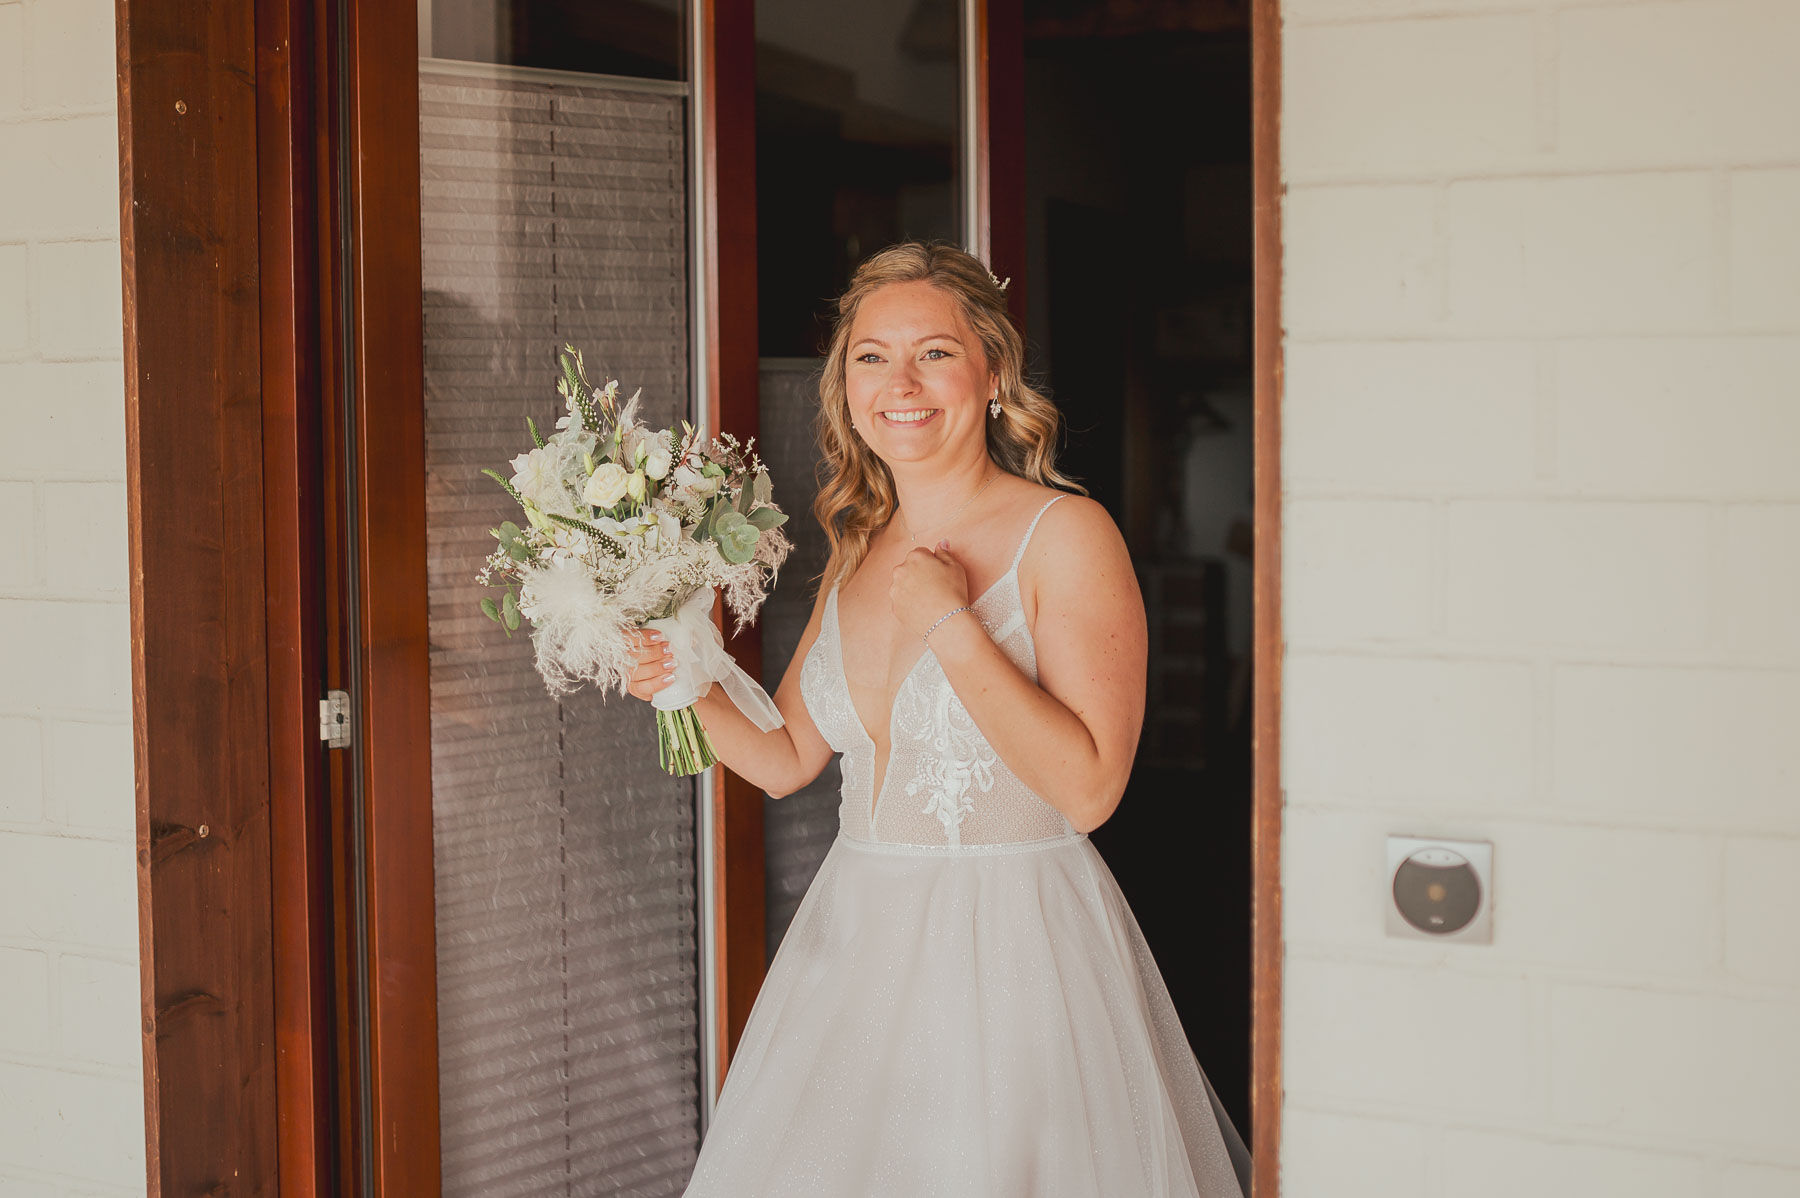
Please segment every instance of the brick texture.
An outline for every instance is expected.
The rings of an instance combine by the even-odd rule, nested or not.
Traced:
[[[1419,1194],[1623,1193],[1709,1198],[1800,1194],[1800,946],[1791,915],[1800,903],[1800,746],[1800,390],[1800,71],[1800,6],[1768,0],[1284,0],[1284,622],[1284,903],[1287,962],[1283,1193],[1351,1198]],[[1494,842],[1494,943],[1448,945],[1387,937],[1384,842],[1393,833]]]
[[[146,1193],[138,976],[126,555],[124,421],[113,6],[105,0],[0,1],[0,530],[0,748],[7,766],[0,792],[0,1193],[23,1198]]]

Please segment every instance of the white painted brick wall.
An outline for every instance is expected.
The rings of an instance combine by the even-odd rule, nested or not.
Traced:
[[[1285,1030],[1284,1193],[1299,1198],[1628,1194],[1650,1198],[1795,1198],[1800,1189],[1800,532],[1800,6],[1789,0],[1284,0],[1285,444]],[[1436,944],[1384,934],[1385,838],[1390,832],[1492,840],[1495,846],[1494,944]]]
[[[0,761],[5,762],[0,787],[0,1193],[10,1198],[142,1195],[145,1190],[129,670],[117,138],[112,4],[106,0],[0,0]]]

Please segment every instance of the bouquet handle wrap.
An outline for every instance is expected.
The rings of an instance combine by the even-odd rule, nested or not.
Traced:
[[[719,682],[736,707],[761,730],[767,733],[785,724],[780,711],[764,689],[736,663],[734,658],[724,649],[722,634],[710,617],[715,593],[712,587],[699,587],[682,603],[676,616],[649,620],[644,626],[661,631],[675,659],[674,680],[651,696],[652,706],[661,711],[678,711],[696,703],[715,680]]]

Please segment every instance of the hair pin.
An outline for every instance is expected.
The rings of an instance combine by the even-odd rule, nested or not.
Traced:
[[[1010,276],[1003,282],[996,276],[993,273],[990,268],[989,274],[997,289],[1004,293],[1007,286],[1010,282]]]

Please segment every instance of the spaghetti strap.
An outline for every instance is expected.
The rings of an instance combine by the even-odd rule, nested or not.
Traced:
[[[1040,509],[1028,527],[1020,543],[1008,571],[1016,570],[1022,559],[1032,535],[1039,520],[1052,504],[1066,496],[1067,492],[1059,492],[1046,502]]]

